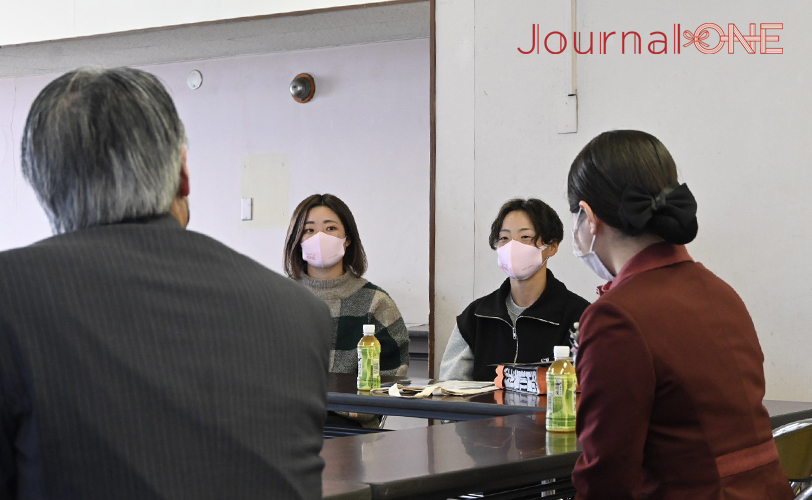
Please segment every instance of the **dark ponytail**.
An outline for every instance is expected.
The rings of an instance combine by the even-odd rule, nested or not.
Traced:
[[[586,202],[600,219],[627,235],[634,236],[644,233],[652,233],[671,243],[684,244],[694,240],[698,230],[695,199],[686,184],[678,185],[676,166],[670,154],[657,138],[644,132],[631,130],[620,130],[602,133],[587,144],[573,161],[568,178],[568,195],[571,212],[577,213],[581,199]]]

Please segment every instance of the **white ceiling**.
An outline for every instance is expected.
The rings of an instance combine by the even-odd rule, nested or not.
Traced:
[[[429,37],[430,11],[429,0],[410,3],[380,5],[306,14],[288,15],[200,24],[22,45],[4,46],[0,48],[0,78],[5,78],[62,72],[83,66],[135,66],[245,55],[422,38]]]

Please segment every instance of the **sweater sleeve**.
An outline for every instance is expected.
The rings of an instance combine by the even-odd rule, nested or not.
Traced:
[[[400,313],[393,299],[383,290],[378,289],[370,311],[378,325],[375,335],[381,343],[381,375],[391,375],[406,376],[409,363],[409,337],[407,329]]]
[[[576,365],[577,377],[582,388],[577,415],[577,435],[583,451],[577,462],[572,475],[572,480],[577,489],[576,500],[600,499],[615,500],[638,499],[640,495],[644,449],[649,428],[649,419],[654,399],[656,378],[651,354],[634,320],[617,307],[599,301],[587,309],[580,321],[580,346]]]
[[[472,380],[473,376],[473,369],[474,355],[468,344],[462,336],[456,323],[445,349],[441,363],[439,378],[442,380]]]

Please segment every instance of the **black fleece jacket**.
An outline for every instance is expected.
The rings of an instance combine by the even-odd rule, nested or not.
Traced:
[[[553,356],[553,347],[557,345],[570,345],[569,331],[590,303],[572,292],[547,269],[547,284],[541,296],[518,317],[514,328],[506,306],[506,300],[510,291],[510,280],[506,279],[499,289],[472,302],[457,318],[458,329],[474,354],[473,379],[483,381],[495,379],[495,367],[488,365],[515,362],[536,362]]]

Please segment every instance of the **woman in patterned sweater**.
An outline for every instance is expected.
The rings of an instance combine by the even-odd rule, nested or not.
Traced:
[[[407,329],[396,304],[385,291],[361,277],[367,269],[367,260],[352,213],[343,201],[331,194],[314,194],[301,202],[293,213],[285,243],[285,273],[309,289],[328,304],[334,320],[330,372],[356,374],[358,362],[356,347],[363,334],[361,325],[373,323],[376,327],[375,335],[381,344],[381,375],[406,375],[409,361],[409,341]]]

